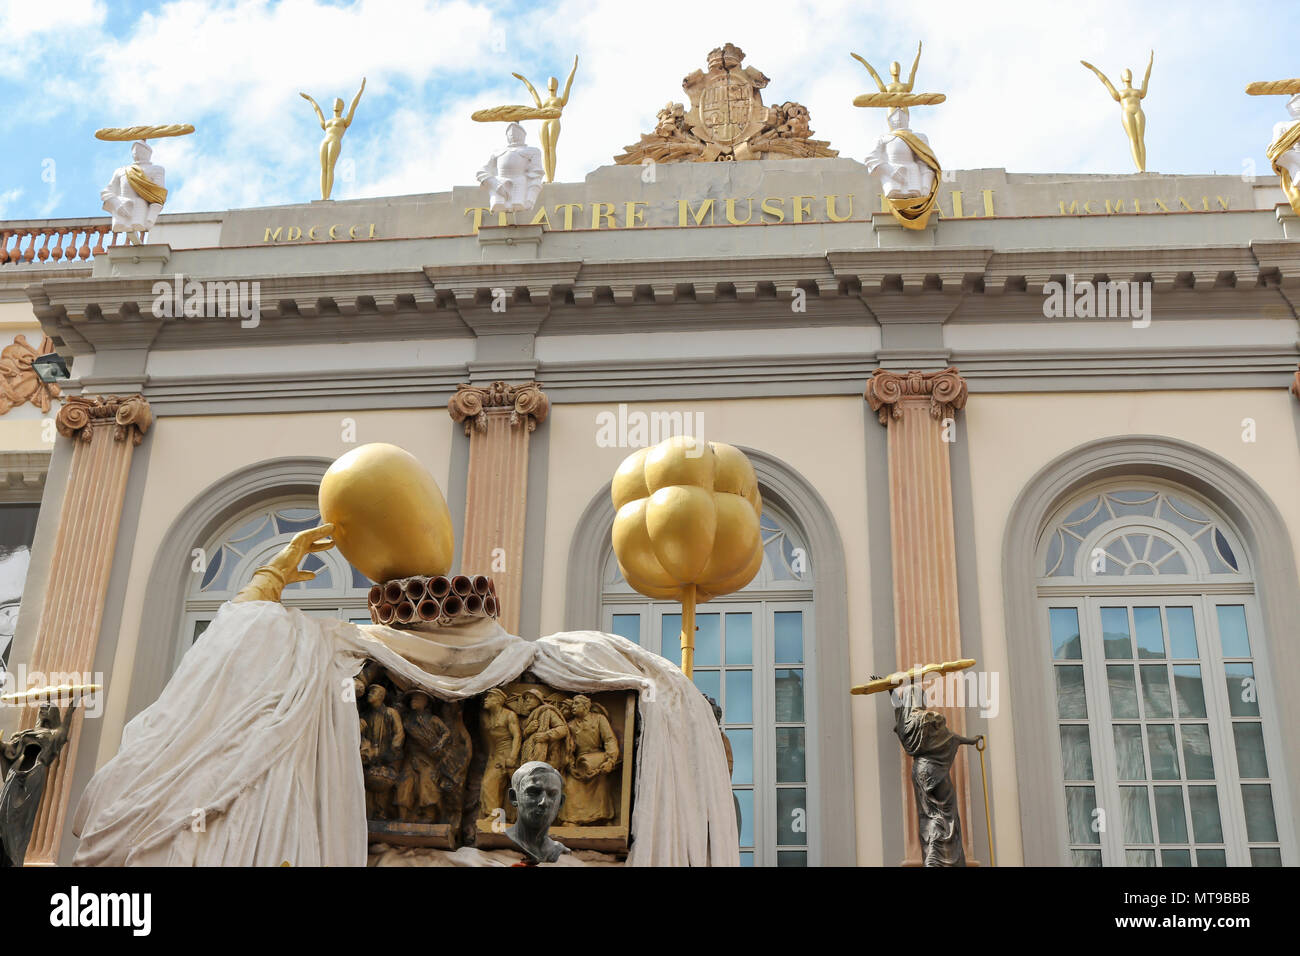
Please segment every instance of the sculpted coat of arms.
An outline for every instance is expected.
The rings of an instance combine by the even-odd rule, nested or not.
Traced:
[[[690,109],[672,101],[659,111],[655,129],[614,159],[617,164],[640,164],[648,159],[657,162],[703,162],[838,156],[827,142],[812,139],[809,112],[802,104],[790,102],[771,107],[764,106],[761,93],[770,80],[754,67],[742,67],[745,53],[730,42],[708,53],[708,71],[696,70],[683,80],[683,88],[690,100]]]

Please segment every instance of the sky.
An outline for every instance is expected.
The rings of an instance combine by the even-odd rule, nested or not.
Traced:
[[[1088,59],[1116,81],[1127,66],[1139,82],[1151,49],[1156,57],[1146,101],[1148,169],[1166,173],[1268,174],[1264,151],[1275,123],[1285,118],[1285,97],[1247,97],[1247,82],[1300,76],[1300,4],[1292,0],[1126,0],[979,0],[881,3],[874,0],[657,0],[566,0],[556,3],[390,0],[0,0],[0,81],[8,94],[0,118],[0,220],[101,216],[99,191],[129,158],[129,145],[94,140],[95,128],[192,122],[195,135],[155,141],[154,161],[166,167],[169,212],[192,212],[309,201],[319,197],[319,126],[302,90],[328,110],[335,96],[350,102],[364,75],[368,82],[336,171],[335,199],[437,192],[475,183],[475,171],[503,139],[502,125],[471,122],[476,108],[531,101],[511,72],[522,72],[540,91],[551,74],[563,81],[575,55],[581,59],[559,139],[557,180],[578,181],[654,127],[656,112],[669,100],[689,103],[680,85],[713,48],[732,41],[769,80],[764,103],[800,102],[809,108],[815,137],[860,160],[883,130],[883,111],[854,108],[852,98],[875,87],[849,51],[861,54],[884,75],[893,59],[909,67],[918,41],[925,42],[915,90],[948,94],[943,105],[912,110],[912,127],[927,134],[945,168],[1003,167],[1012,172],[1128,173],[1133,171],[1117,105],[1079,59]]]

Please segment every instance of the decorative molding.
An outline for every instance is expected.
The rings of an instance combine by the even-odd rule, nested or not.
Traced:
[[[43,413],[48,413],[54,400],[63,398],[62,392],[57,384],[43,382],[33,367],[34,360],[41,355],[56,351],[49,335],[43,335],[39,347],[33,349],[24,334],[17,334],[13,342],[0,351],[0,416],[29,402]]]
[[[1300,399],[1300,369],[1297,369],[1289,389],[1290,393]]]
[[[94,426],[114,425],[114,441],[124,441],[129,436],[134,447],[140,445],[152,422],[153,416],[148,400],[141,394],[126,397],[108,396],[76,396],[68,398],[56,417],[56,430],[64,437],[91,442]]]
[[[509,425],[514,426],[523,422],[530,433],[547,418],[550,402],[541,389],[542,383],[537,381],[511,385],[503,381],[496,381],[485,387],[468,384],[459,384],[456,393],[447,401],[448,412],[454,422],[464,422],[465,434],[471,435],[471,424],[481,433],[487,432],[488,409],[509,409]]]
[[[902,405],[906,402],[929,401],[931,418],[938,420],[952,417],[956,411],[965,407],[968,393],[967,384],[955,367],[949,367],[939,371],[912,370],[904,374],[877,368],[867,384],[864,395],[872,411],[876,411],[881,425],[887,424],[890,418],[902,419]]]

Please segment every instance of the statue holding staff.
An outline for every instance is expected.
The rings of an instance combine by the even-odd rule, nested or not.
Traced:
[[[320,146],[321,176],[321,200],[330,200],[334,179],[335,165],[340,154],[343,135],[351,125],[358,104],[364,90],[366,81],[364,77],[345,118],[342,114],[344,104],[342,98],[334,98],[332,118],[326,119],[321,108],[313,98],[305,92],[301,92],[300,96],[308,101],[313,107],[321,127],[325,134]]]
[[[1096,74],[1115,101],[1121,104],[1122,110],[1121,118],[1124,130],[1129,139],[1133,160],[1139,172],[1146,172],[1145,117],[1141,107],[1141,101],[1147,94],[1154,56],[1152,50],[1141,87],[1135,89],[1132,85],[1132,70],[1125,68],[1120,76],[1124,85],[1122,90],[1117,91],[1107,76],[1090,63],[1080,60],[1081,64]]]
[[[68,738],[75,704],[75,699],[63,714],[53,703],[47,702],[40,704],[36,727],[15,733],[9,740],[0,742],[0,775],[4,779],[0,792],[0,868],[22,867],[51,765],[55,762]]]

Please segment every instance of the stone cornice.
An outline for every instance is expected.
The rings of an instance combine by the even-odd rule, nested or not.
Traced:
[[[867,384],[864,395],[871,409],[877,412],[880,424],[888,424],[890,419],[901,419],[904,404],[928,403],[931,417],[937,419],[949,418],[965,406],[967,399],[967,384],[955,367],[949,367],[939,371],[912,370],[904,374],[884,369],[876,369]]]
[[[514,385],[501,381],[496,381],[485,387],[461,383],[447,405],[448,413],[454,422],[464,422],[466,435],[470,434],[472,425],[482,432],[487,430],[487,416],[490,409],[509,410],[509,425],[523,424],[530,433],[547,418],[550,402],[541,389],[542,382],[531,382]]]
[[[111,396],[76,396],[68,398],[60,410],[55,421],[57,432],[68,438],[90,442],[96,427],[102,428],[113,425],[113,438],[117,441],[129,440],[138,447],[152,423],[152,412],[149,402],[140,394],[125,397]]]

